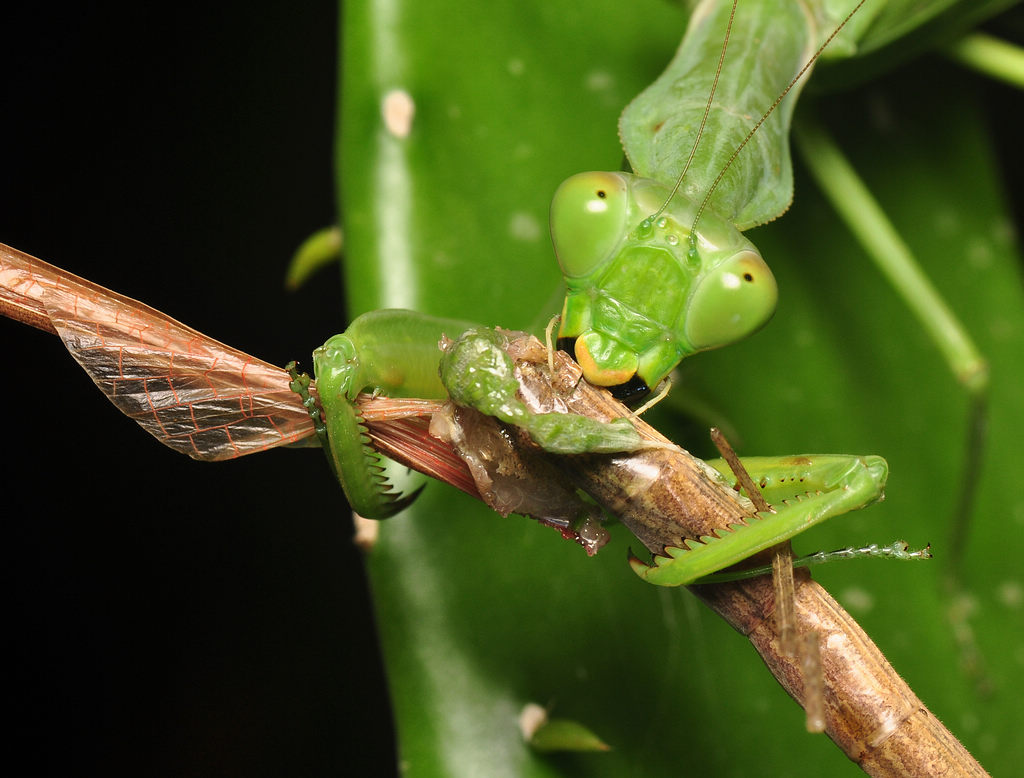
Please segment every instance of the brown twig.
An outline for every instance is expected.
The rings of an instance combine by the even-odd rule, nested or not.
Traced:
[[[902,680],[857,622],[803,569],[796,574],[794,601],[797,634],[818,633],[823,674],[826,732],[845,754],[872,776],[987,775],[982,767]],[[618,516],[639,529],[638,535],[648,546],[666,541],[680,534],[695,538],[734,523],[746,509],[731,490],[711,495],[706,511],[694,506],[694,495],[707,496],[707,487],[693,458],[679,449],[652,449],[633,454],[566,457],[559,458],[560,465],[589,494],[628,513],[640,507],[643,518]],[[802,706],[805,694],[799,658],[784,651],[774,623],[775,597],[770,575],[737,582],[690,587],[691,591],[749,640],[783,688]],[[555,377],[547,375],[546,356],[540,360],[525,347],[518,350],[520,380],[529,386],[522,399],[557,395],[557,403],[604,420],[630,413],[607,393],[579,381],[567,395],[563,388],[579,374],[576,365],[560,354]],[[668,442],[662,435],[641,420],[635,420],[644,437]],[[649,473],[640,485],[633,481],[636,470]],[[542,401],[534,410],[550,410]],[[680,477],[695,483],[678,483]]]

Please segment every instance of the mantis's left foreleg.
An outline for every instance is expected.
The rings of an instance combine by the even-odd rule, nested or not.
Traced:
[[[684,585],[746,559],[756,553],[788,540],[811,526],[832,517],[864,507],[882,498],[889,467],[883,458],[875,456],[807,455],[803,456],[745,458],[741,461],[775,512],[751,517],[745,525],[736,525],[719,537],[706,537],[688,544],[687,548],[665,548],[666,556],[657,556],[649,567],[637,559],[630,560],[634,570],[649,583],[670,586]],[[712,460],[707,463],[719,471],[731,486],[737,481],[724,460]]]

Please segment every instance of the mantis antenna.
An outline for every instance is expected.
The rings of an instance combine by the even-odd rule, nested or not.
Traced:
[[[697,210],[691,227],[689,239],[689,250],[692,255],[696,255],[696,227],[713,194],[736,158],[765,122],[818,59],[822,53],[864,4],[867,0],[860,0],[857,4],[830,34],[753,126],[745,137],[738,145],[706,192]],[[641,231],[645,227],[650,228],[654,221],[666,208],[678,191],[699,146],[706,121],[710,111],[729,41],[735,11],[738,0],[734,0],[732,7],[718,64],[709,97],[699,129],[687,161],[668,197],[656,213],[641,222]]]
[[[731,35],[732,26],[735,16],[738,0],[733,0],[721,50],[713,81],[703,115],[694,141],[691,147],[688,158],[672,189],[664,202],[655,213],[643,220],[641,224],[641,230],[649,229],[655,220],[663,213],[677,193],[694,158],[700,143],[713,102]]]

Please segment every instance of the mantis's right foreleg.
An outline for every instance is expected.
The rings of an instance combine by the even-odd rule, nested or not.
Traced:
[[[403,310],[380,310],[357,317],[343,334],[332,337],[313,354],[319,399],[322,406],[327,438],[325,450],[353,510],[361,516],[378,519],[389,517],[405,507],[417,496],[419,490],[407,495],[397,494],[384,475],[381,456],[371,448],[366,428],[355,402],[361,391],[400,397],[441,398],[446,396],[438,375],[439,352],[438,343],[444,334],[454,338],[471,325],[455,320],[437,318]]]

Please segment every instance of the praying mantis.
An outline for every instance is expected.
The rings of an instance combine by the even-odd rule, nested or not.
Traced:
[[[768,440],[762,443],[758,444],[757,449],[764,449],[770,446],[770,450],[787,450],[791,449],[796,450],[806,449],[810,444],[805,441],[802,441],[795,444],[796,448],[791,445],[787,446],[783,445],[783,441],[784,435],[779,434],[774,440]],[[744,359],[744,357],[737,357],[738,361],[742,362],[746,362],[746,369],[749,371],[758,371],[764,368],[758,367],[758,361],[754,359]],[[475,570],[475,576],[471,576],[471,580],[475,580],[479,583],[486,579],[481,570]],[[873,447],[866,445],[858,445],[850,444],[848,449],[853,450],[867,449]],[[452,527],[451,529],[454,535],[460,532],[465,532],[466,528],[460,525],[459,527]],[[662,651],[674,650],[677,646],[673,645],[670,648],[664,643],[658,647]],[[758,693],[752,689],[757,687],[747,687],[746,693],[752,695],[753,698],[756,698]],[[552,578],[548,580],[552,588],[557,588],[557,579]],[[464,564],[472,566],[473,564],[473,560],[465,557]],[[422,554],[425,556],[429,556],[433,553],[425,549]],[[629,663],[628,658],[624,657],[622,665],[628,665]],[[764,402],[765,406],[771,406],[771,401],[767,399]],[[420,560],[407,560],[411,563],[415,564],[419,561],[426,561],[422,559]],[[494,530],[493,528],[486,531],[492,533],[501,530]],[[415,604],[407,601],[406,606],[410,607]],[[529,303],[524,303],[522,307],[527,308],[529,307]],[[792,382],[795,386],[798,382],[795,378]],[[566,610],[560,610],[557,612],[564,614]],[[757,746],[749,745],[744,747],[754,748]],[[546,261],[550,262],[550,255],[548,255]],[[621,560],[612,560],[618,562],[621,567]],[[540,560],[537,558],[537,565],[541,564]],[[543,622],[544,616],[540,614],[540,618]],[[723,352],[723,358],[727,358],[725,352]],[[746,424],[744,424],[742,429],[746,430]],[[549,542],[549,539],[545,536],[544,540]],[[738,685],[741,682],[737,679],[735,679]],[[531,550],[536,550],[531,544]],[[805,434],[808,430],[801,430]],[[450,591],[446,586],[445,591]],[[571,168],[570,170],[565,172],[572,172]],[[162,307],[172,307],[168,305]],[[782,421],[778,422],[781,426]],[[453,582],[452,587],[456,586]],[[554,576],[555,572],[550,575]],[[636,616],[637,619],[642,617]],[[437,671],[442,672],[439,668]],[[575,169],[583,169],[578,167]],[[525,311],[523,315],[527,315]],[[528,315],[532,315],[531,311]],[[848,530],[844,530],[845,534]],[[833,444],[827,444],[831,446]]]

